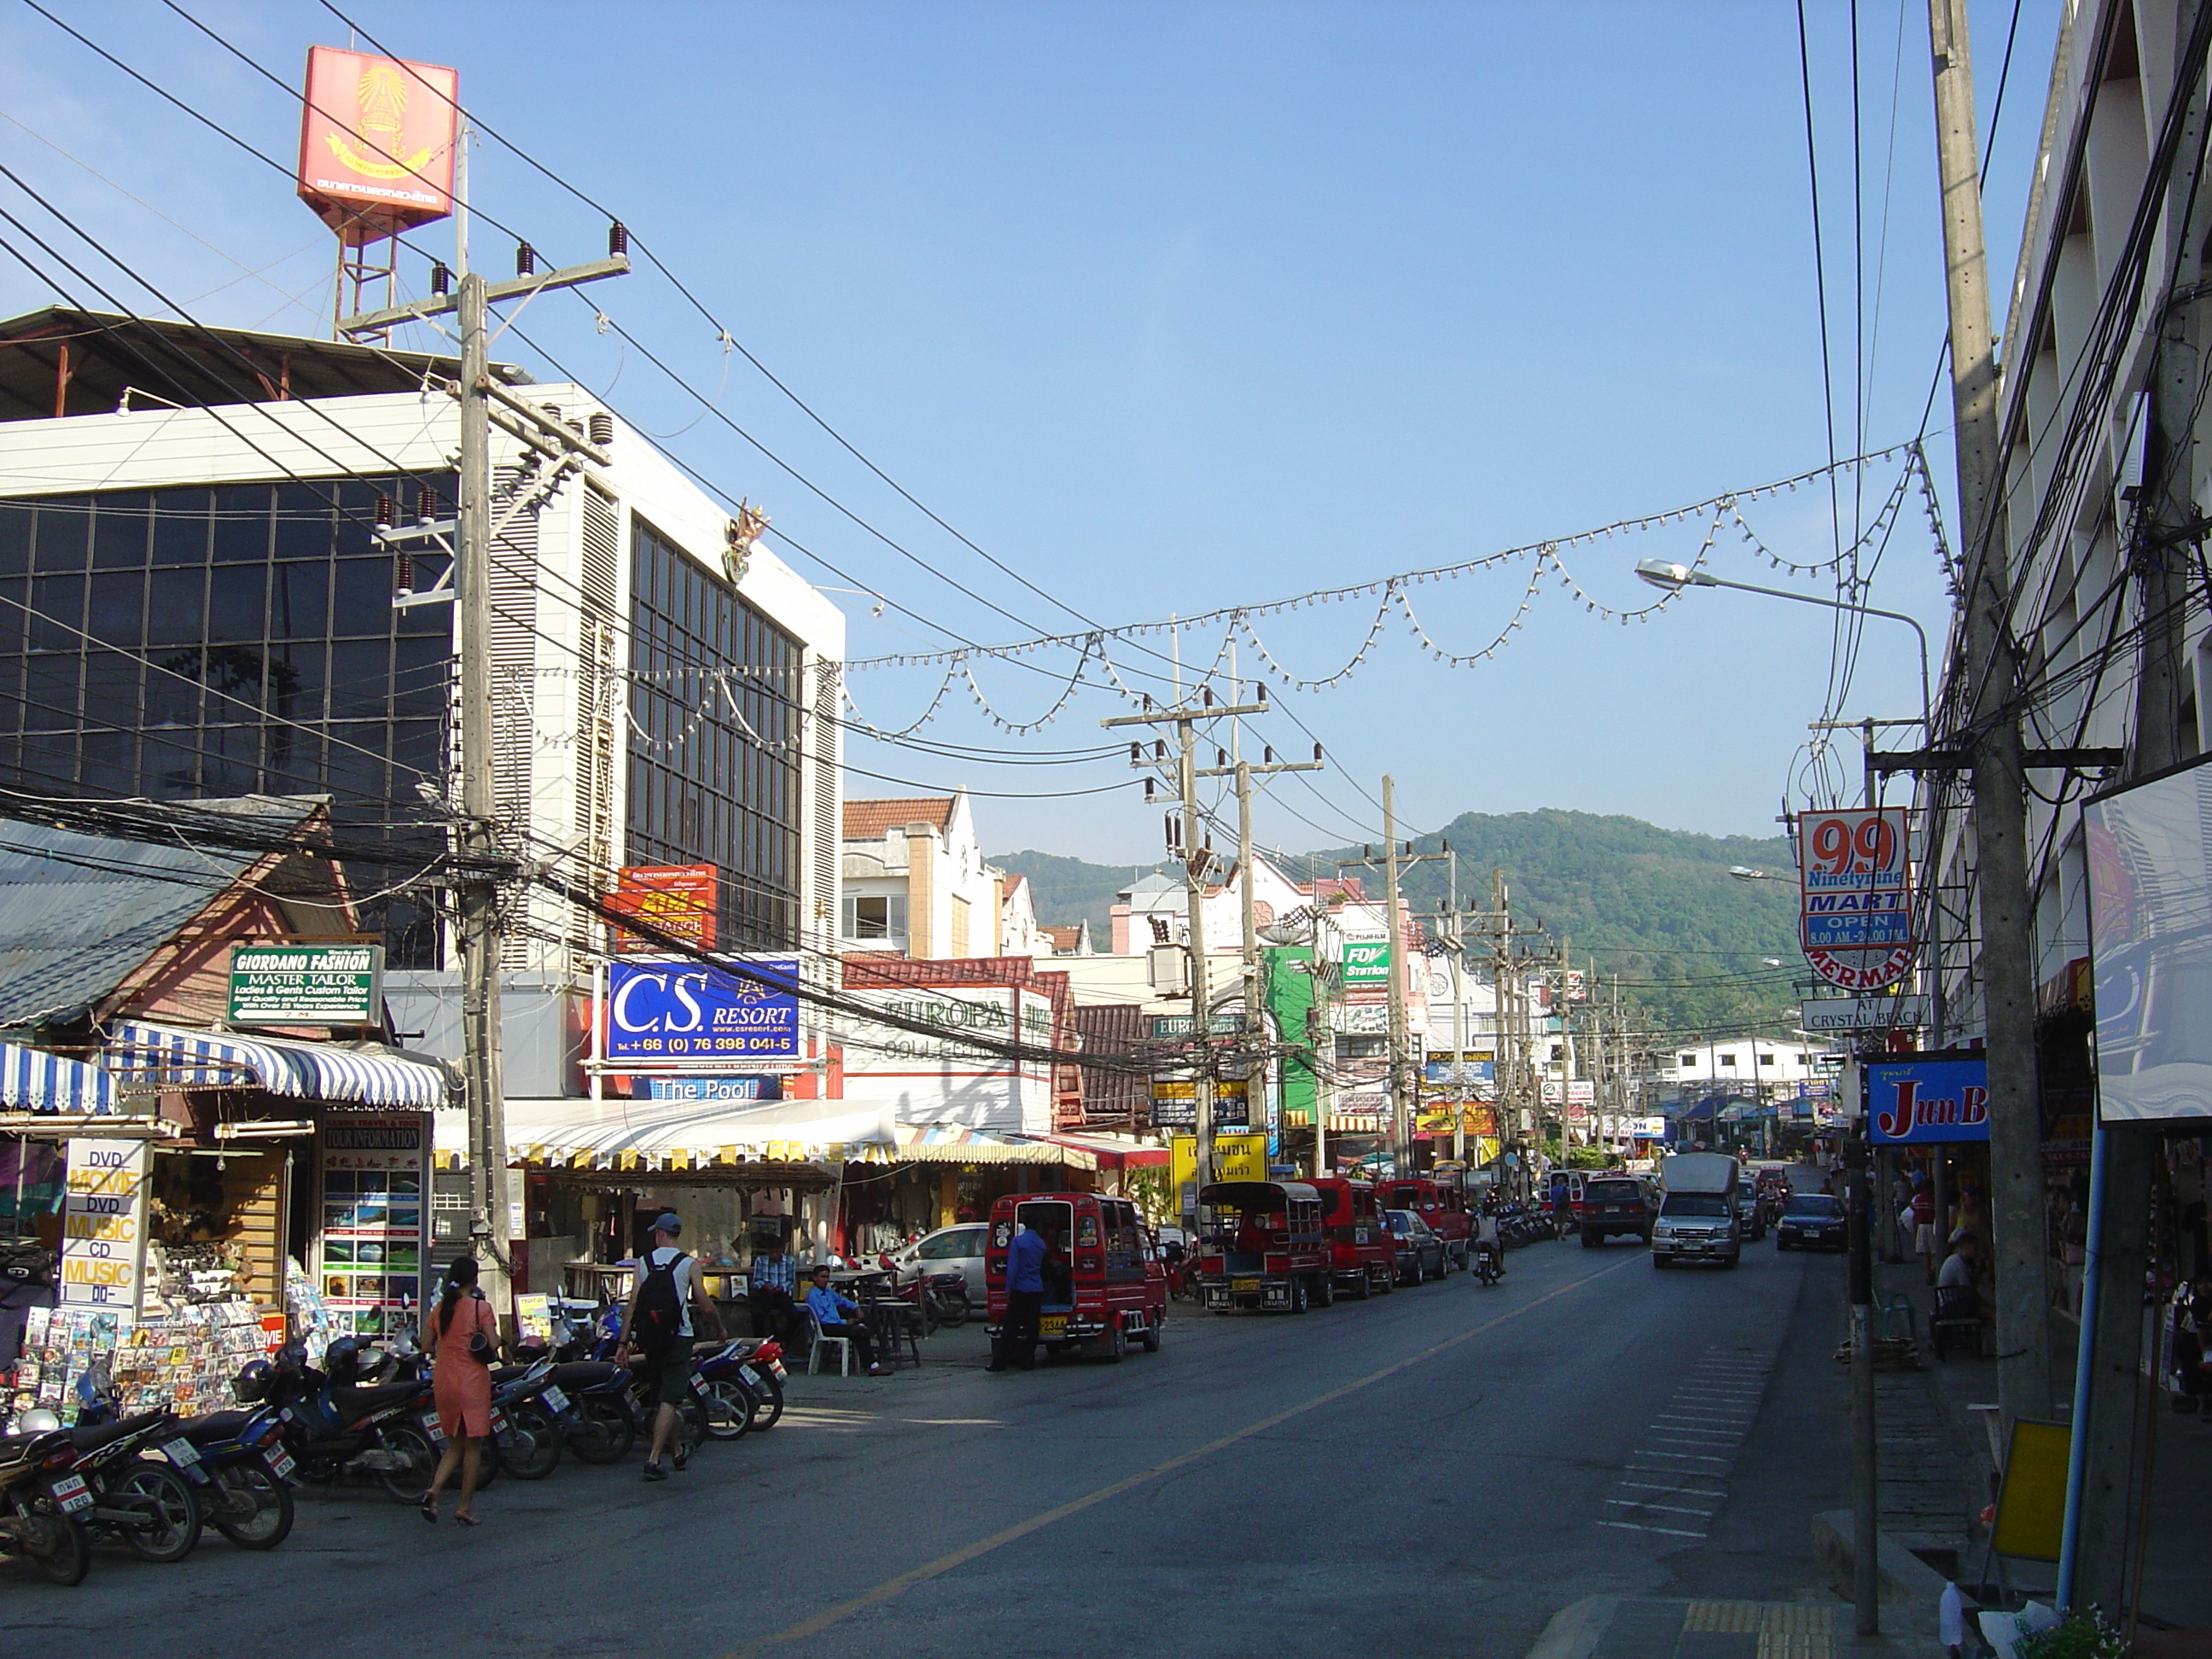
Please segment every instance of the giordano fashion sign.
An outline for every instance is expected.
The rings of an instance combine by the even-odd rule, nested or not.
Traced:
[[[382,945],[365,943],[235,946],[231,963],[227,1021],[233,1025],[295,1025],[359,1026],[381,1024]]]

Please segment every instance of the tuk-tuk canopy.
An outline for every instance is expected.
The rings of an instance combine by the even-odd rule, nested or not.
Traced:
[[[1273,1213],[1286,1211],[1291,1204],[1321,1204],[1322,1195],[1312,1186],[1304,1182],[1242,1181],[1209,1183],[1197,1194],[1200,1204],[1230,1207],[1243,1212]]]

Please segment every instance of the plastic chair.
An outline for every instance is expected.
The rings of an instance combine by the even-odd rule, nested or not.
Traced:
[[[1893,1292],[1881,1299],[1880,1304],[1878,1336],[1882,1339],[1908,1340],[1917,1346],[1917,1313],[1909,1296],[1902,1292]]]
[[[823,1348],[832,1346],[836,1349],[840,1376],[850,1376],[852,1341],[850,1338],[825,1335],[817,1325],[810,1349],[808,1371],[811,1376],[818,1373]]]
[[[1972,1286],[1939,1286],[1936,1291],[1930,1322],[1930,1337],[1936,1358],[1942,1361],[1950,1341],[1962,1340],[1978,1357],[1981,1351],[1982,1322],[1978,1293]]]

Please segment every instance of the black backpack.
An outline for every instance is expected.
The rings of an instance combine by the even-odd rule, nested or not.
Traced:
[[[678,1251],[668,1263],[649,1266],[638,1292],[629,1338],[647,1350],[662,1349],[679,1340],[683,1315],[683,1299],[676,1285],[675,1270],[688,1257]]]

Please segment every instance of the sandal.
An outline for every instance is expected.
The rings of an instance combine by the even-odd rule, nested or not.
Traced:
[[[454,1518],[455,1522],[461,1526],[473,1528],[483,1524],[480,1519],[472,1516],[457,1513]]]
[[[437,1506],[437,1495],[427,1492],[418,1504],[418,1510],[426,1522],[435,1524],[439,1519]]]

